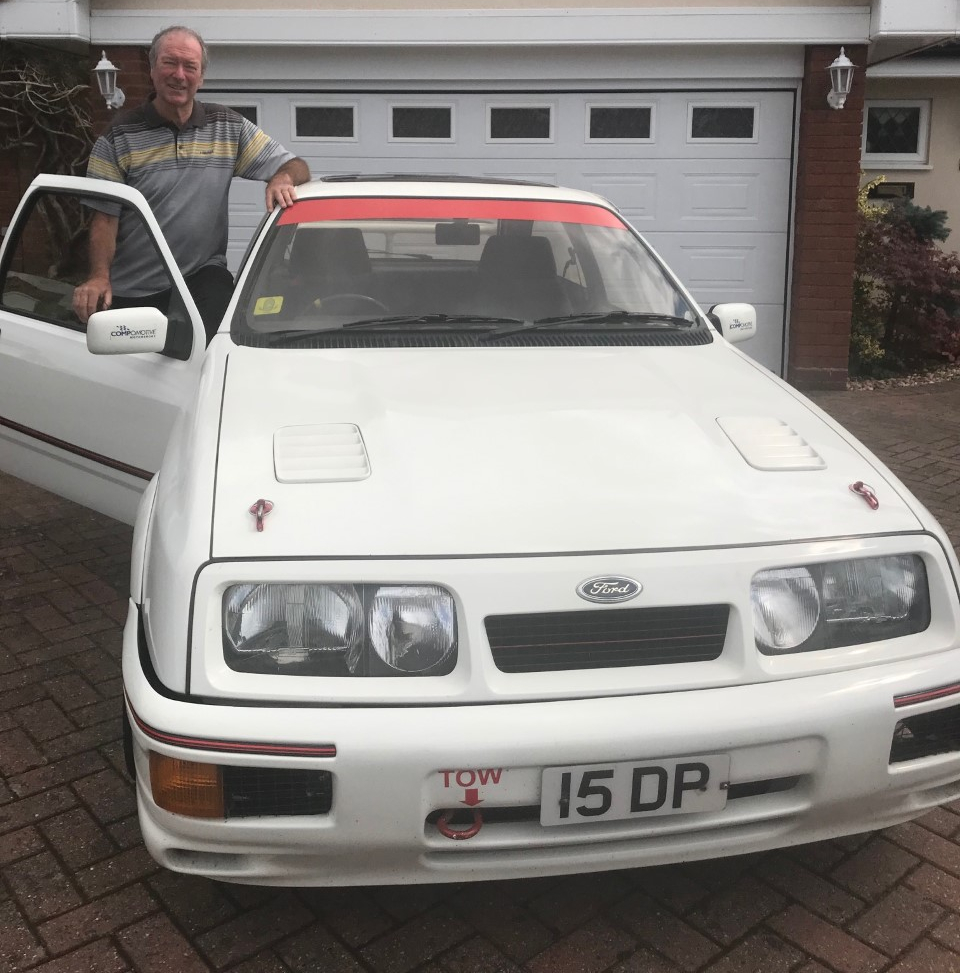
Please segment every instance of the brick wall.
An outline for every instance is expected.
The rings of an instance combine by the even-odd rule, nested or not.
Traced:
[[[0,153],[0,229],[9,225],[19,201],[37,172],[37,158],[28,146],[14,151]],[[132,107],[144,101],[152,89],[147,58],[147,47],[117,47],[106,48],[107,57],[119,68],[118,83],[126,94],[126,106]],[[116,112],[107,108],[98,91],[95,77],[92,72],[101,55],[102,48],[91,49],[89,59],[90,72],[89,81],[91,88],[89,99],[95,137],[102,132]]]
[[[860,181],[860,156],[866,48],[853,46],[846,53],[857,67],[851,94],[842,111],[828,107],[829,75],[827,68],[839,53],[838,45],[808,47],[806,51],[798,147],[794,250],[790,318],[788,379],[801,388],[844,388],[847,373],[857,222],[856,196]]]
[[[118,69],[117,85],[123,90],[126,98],[124,108],[132,108],[142,103],[152,91],[147,54],[148,47],[144,46],[124,46],[106,47],[105,52],[107,57]],[[107,108],[102,98],[97,93],[94,99],[92,114],[95,135],[101,134],[118,111]],[[95,50],[91,49],[90,71],[100,59],[102,48]]]

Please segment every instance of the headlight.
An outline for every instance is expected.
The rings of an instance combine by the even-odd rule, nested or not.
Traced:
[[[762,653],[772,655],[837,647],[888,639],[923,631],[930,622],[929,593],[923,560],[917,555],[899,555],[766,570],[755,575],[750,586],[756,644]]]
[[[433,584],[403,586],[263,583],[233,585],[225,590],[222,603],[224,660],[231,669],[243,672],[327,676],[443,675],[453,671],[457,656],[456,618],[452,594]]]

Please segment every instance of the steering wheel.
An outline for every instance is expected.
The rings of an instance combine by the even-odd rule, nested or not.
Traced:
[[[344,292],[330,295],[313,301],[313,307],[322,312],[332,314],[347,314],[359,309],[370,308],[383,312],[388,312],[389,308],[377,299],[365,294]]]

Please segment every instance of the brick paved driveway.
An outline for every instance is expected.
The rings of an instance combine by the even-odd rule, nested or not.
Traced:
[[[936,810],[916,822],[871,835],[738,859],[591,876],[458,886],[274,891],[185,878],[157,869],[140,842],[132,788],[121,767],[119,658],[131,530],[0,474],[0,972],[33,969],[50,973],[189,972],[206,970],[419,973],[526,970],[535,973],[671,973],[708,970],[712,973],[949,973],[960,968],[960,805]],[[891,464],[942,521],[956,543],[960,536],[960,381],[919,388],[819,395],[817,399]]]

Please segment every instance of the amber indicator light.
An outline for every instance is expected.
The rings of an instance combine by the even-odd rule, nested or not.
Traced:
[[[151,788],[154,800],[159,807],[172,813],[197,818],[225,818],[221,768],[214,764],[175,759],[150,750],[149,756]]]

